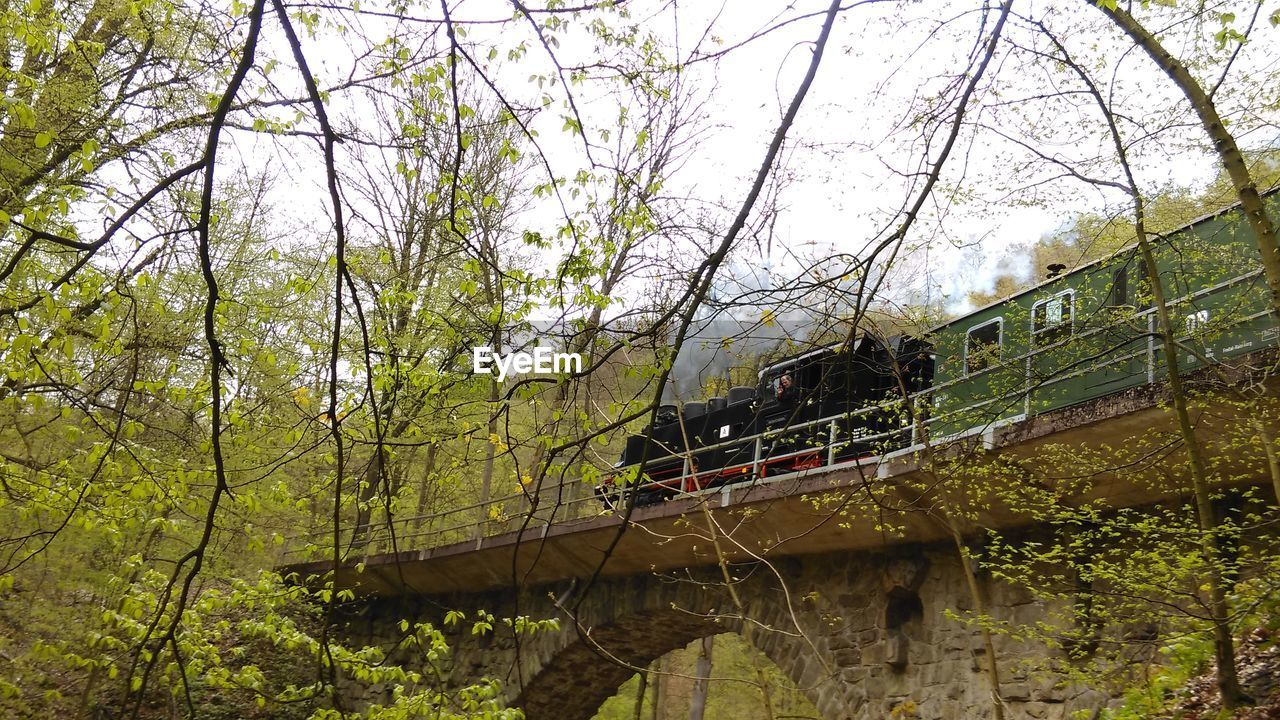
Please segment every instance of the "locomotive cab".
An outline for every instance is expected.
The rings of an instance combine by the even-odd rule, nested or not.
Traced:
[[[823,442],[823,428],[804,424],[821,418],[823,407],[821,401],[826,376],[837,353],[833,348],[822,348],[776,364],[761,371],[759,390],[760,404],[755,433],[775,431],[761,441],[762,474],[780,469],[795,470],[818,466],[822,462],[816,450]],[[794,427],[794,431],[785,430]]]

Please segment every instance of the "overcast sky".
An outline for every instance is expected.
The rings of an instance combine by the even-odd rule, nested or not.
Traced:
[[[940,88],[946,74],[960,71],[978,33],[980,16],[972,3],[877,3],[842,13],[815,83],[791,133],[784,169],[792,178],[781,200],[785,210],[775,224],[771,256],[761,259],[746,242],[737,259],[739,266],[757,262],[780,276],[797,271],[797,258],[837,251],[857,254],[905,199],[903,172],[917,168],[920,158],[919,133],[903,129],[903,121],[922,100]],[[689,81],[705,99],[707,129],[670,188],[723,207],[727,218],[743,197],[768,142],[808,63],[825,3],[805,0],[783,6],[768,2],[694,3],[650,11],[647,4],[631,3],[633,18],[661,39],[670,54],[687,58],[698,41],[706,52],[730,47],[788,18],[812,14],[730,52],[720,61],[695,64],[688,71]],[[991,282],[1008,247],[1050,233],[1074,213],[1102,209],[1108,198],[1077,183],[1038,187],[1031,206],[1005,188],[1012,148],[988,135],[958,148],[943,180],[964,180],[976,196],[949,211],[944,223],[923,222],[916,231],[910,272],[894,290],[946,294],[952,307],[962,307],[964,292]],[[1023,2],[1015,4],[1017,13],[1045,19],[1067,36],[1067,45],[1103,77],[1114,100],[1134,115],[1183,113],[1170,85],[1141,54],[1130,51],[1085,2]],[[325,210],[316,152],[306,153],[306,144],[240,140],[237,144],[247,164],[290,170],[284,214],[303,226]],[[1203,183],[1217,171],[1210,157],[1186,150],[1185,141],[1201,142],[1194,129],[1165,132],[1153,143],[1135,149],[1141,178],[1149,186]],[[489,67],[492,79],[510,96],[532,102],[538,93],[528,77],[553,69],[524,24],[469,25],[469,40],[506,48],[524,38],[532,47],[519,63],[505,61],[505,50]],[[542,146],[558,174],[568,176],[587,163],[581,141],[561,131],[564,106],[556,102],[533,121]],[[348,75],[357,41],[328,34],[306,41],[318,73],[329,82]],[[1264,21],[1232,70],[1237,85],[1274,69],[1277,31]],[[1098,118],[1025,118],[1018,122],[1064,124],[1054,155],[1084,157],[1106,151],[1097,132],[1074,130]],[[604,86],[590,83],[574,89],[590,135],[614,122],[617,102]],[[1044,91],[1044,81],[1006,55],[992,69],[1006,98]],[[510,18],[510,5],[490,0],[467,0],[452,7],[455,20]],[[599,58],[584,32],[571,30],[559,36],[561,63]],[[1204,33],[1176,28],[1165,39],[1176,47]],[[361,110],[344,97],[332,98],[338,114],[358,118]],[[1030,32],[1015,21],[1005,33],[1011,41],[1028,41]],[[375,36],[387,28],[380,20],[359,19],[365,32]],[[1246,147],[1275,142],[1274,134],[1245,137]],[[543,206],[532,215],[554,223],[555,211]],[[983,115],[983,122],[1009,122],[1008,116]],[[267,43],[268,53],[280,53],[278,40]],[[436,15],[432,5],[419,9],[422,16]]]

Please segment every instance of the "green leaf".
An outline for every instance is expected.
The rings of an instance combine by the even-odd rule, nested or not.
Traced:
[[[52,134],[43,131],[36,134],[34,141],[36,148],[43,148],[49,145],[52,141]]]

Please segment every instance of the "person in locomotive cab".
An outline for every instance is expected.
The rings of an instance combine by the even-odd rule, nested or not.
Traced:
[[[788,373],[783,375],[779,378],[776,390],[776,398],[780,404],[789,405],[794,405],[799,399],[799,389],[795,384],[792,375]]]

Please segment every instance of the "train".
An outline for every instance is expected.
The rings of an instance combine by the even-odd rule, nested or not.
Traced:
[[[1145,264],[1136,243],[1066,273],[1058,266],[1040,284],[919,332],[884,338],[868,333],[774,362],[759,371],[756,385],[732,387],[722,396],[659,408],[652,423],[627,437],[618,462],[595,489],[606,508],[617,508],[634,494],[635,504],[649,504],[721,487],[764,480],[918,448],[925,437],[939,443],[1163,380],[1166,365]],[[1150,239],[1180,345],[1179,367],[1185,371],[1276,346],[1280,335],[1251,227],[1237,204]],[[1270,213],[1280,212],[1280,187],[1263,194]]]

